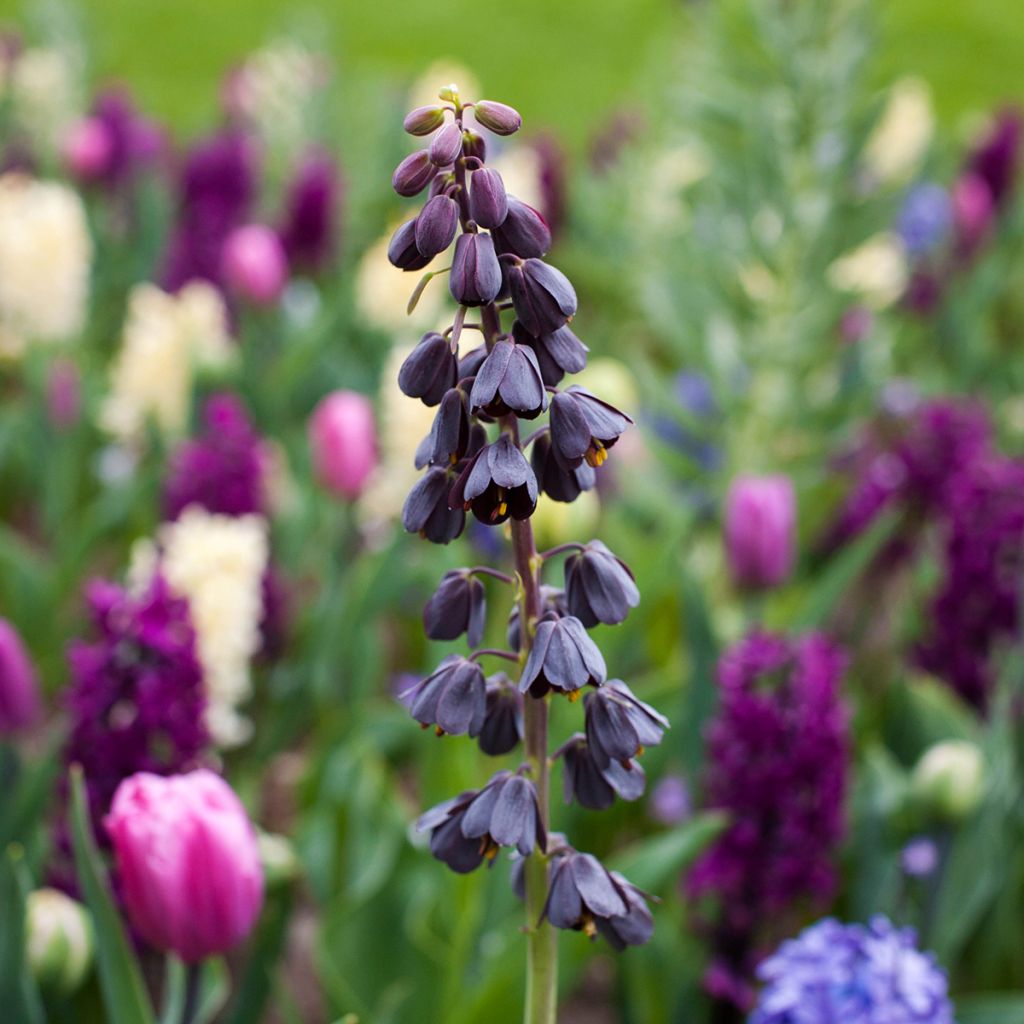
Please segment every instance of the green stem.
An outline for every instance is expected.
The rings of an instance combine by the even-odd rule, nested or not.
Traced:
[[[202,963],[186,964],[185,975],[185,994],[181,1022],[185,1024],[193,1024],[199,1007],[199,998]]]

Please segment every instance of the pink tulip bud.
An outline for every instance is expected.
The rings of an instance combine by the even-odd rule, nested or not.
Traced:
[[[72,124],[62,144],[62,155],[65,166],[70,174],[80,181],[91,182],[99,180],[105,176],[112,162],[114,142],[107,124],[100,117],[86,117]]]
[[[67,430],[78,422],[81,411],[81,389],[79,372],[74,362],[66,358],[57,358],[50,366],[46,384],[46,397],[48,417],[52,425],[59,430]]]
[[[970,250],[977,244],[987,231],[992,221],[995,212],[993,195],[986,181],[978,175],[967,171],[956,181],[952,192],[953,212],[954,220],[962,246]]]
[[[288,280],[288,265],[284,248],[277,234],[265,225],[252,224],[235,229],[225,241],[222,256],[222,269],[227,285],[241,297],[257,305],[271,305],[278,300]]]
[[[772,588],[784,582],[792,570],[795,551],[796,501],[793,487],[789,477],[777,475],[764,477],[740,476],[733,480],[726,499],[725,522],[725,541],[730,571],[736,585],[741,588],[756,590]]]
[[[39,690],[35,670],[18,633],[7,620],[0,618],[0,735],[10,735],[28,728],[37,720],[40,710]]]
[[[201,770],[166,778],[142,771],[120,782],[104,824],[112,839],[124,902],[132,923],[145,940],[160,950],[171,951],[190,964],[234,948],[249,935],[258,917],[263,903],[264,880],[256,835],[243,806],[227,782],[208,770]]]
[[[362,492],[370,475],[377,465],[376,431],[372,404],[365,396],[351,391],[340,390],[327,395],[315,409],[309,424],[309,438],[315,471],[322,484],[337,495],[350,500],[358,497]]]

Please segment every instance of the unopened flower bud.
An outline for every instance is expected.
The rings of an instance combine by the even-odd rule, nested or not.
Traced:
[[[522,259],[543,257],[551,247],[552,241],[550,230],[542,215],[532,207],[508,195],[506,216],[499,228],[495,229],[494,236],[496,249],[499,254],[510,254],[518,256]]]
[[[429,148],[429,159],[437,167],[445,167],[453,164],[462,153],[463,135],[462,129],[455,123],[446,124],[434,137]]]
[[[19,635],[10,622],[0,617],[0,736],[12,735],[27,729],[37,720],[40,710],[39,688],[34,667]]]
[[[392,265],[404,271],[412,271],[422,269],[430,262],[432,256],[423,256],[418,249],[416,242],[416,230],[418,217],[403,223],[394,233],[388,247],[388,258]]]
[[[411,533],[417,533],[433,543],[446,544],[461,535],[465,522],[465,513],[461,506],[453,509],[449,507],[448,499],[451,488],[451,478],[446,470],[436,466],[429,469],[410,492],[403,507],[402,518],[404,528]]]
[[[784,474],[764,477],[740,476],[732,482],[726,500],[724,533],[730,572],[737,587],[754,590],[763,590],[778,586],[788,578],[793,568],[796,524],[796,501],[792,483]]]
[[[416,219],[415,234],[416,246],[422,256],[430,258],[447,249],[454,239],[459,223],[459,205],[447,195],[438,195],[428,200]]]
[[[502,286],[502,274],[491,236],[485,233],[463,233],[457,240],[449,281],[450,292],[456,301],[468,306],[477,306],[491,302],[498,296]]]
[[[500,173],[493,169],[484,167],[473,172],[470,187],[470,215],[479,226],[490,229],[500,227],[506,218],[508,207],[507,197]]]
[[[466,570],[457,569],[446,573],[437,589],[424,608],[423,618],[426,635],[433,640],[455,640],[465,632],[470,647],[476,648],[481,644],[486,618],[486,597],[484,587],[480,580]]]
[[[477,133],[470,130],[465,130],[463,134],[463,153],[467,158],[472,157],[478,159],[482,164],[486,159],[486,143],[484,137]]]
[[[455,465],[465,456],[470,443],[471,425],[464,392],[457,388],[451,388],[445,394],[441,401],[428,438],[429,447],[428,462],[442,466]]]
[[[512,300],[517,316],[527,331],[536,336],[553,332],[564,325],[575,315],[577,307],[577,297],[572,285],[561,271],[537,258],[529,258],[509,267],[508,278]]]
[[[367,397],[352,391],[339,390],[327,395],[316,408],[309,422],[309,440],[315,472],[321,483],[333,493],[347,500],[353,500],[361,494],[378,462],[375,423],[373,405]]]
[[[919,800],[939,815],[952,821],[961,821],[976,809],[982,798],[985,782],[985,766],[982,752],[974,743],[964,740],[949,740],[935,744],[925,752],[914,769],[912,777],[912,791]]]
[[[94,940],[90,918],[86,908],[62,892],[52,888],[42,888],[29,893],[26,900],[26,957],[29,970],[41,988],[66,996],[74,992],[86,977],[93,959]]]
[[[437,173],[437,169],[432,161],[427,150],[421,150],[410,155],[400,162],[394,173],[392,179],[392,186],[399,195],[406,197],[411,197],[420,193],[431,181]]]
[[[403,394],[411,398],[420,398],[426,406],[437,406],[449,390],[455,387],[458,379],[458,363],[449,343],[442,335],[436,332],[428,332],[420,340],[401,366],[398,379],[399,387]]]
[[[418,107],[411,111],[404,120],[403,125],[405,132],[415,136],[424,136],[429,135],[444,124],[444,107],[439,105],[427,105]]]
[[[515,133],[521,127],[522,121],[521,115],[512,107],[496,101],[481,100],[475,104],[473,110],[476,120],[483,126],[498,135],[507,136]]]
[[[271,228],[257,223],[236,228],[225,241],[221,260],[224,277],[230,289],[244,299],[256,305],[265,306],[276,303],[288,281],[287,257],[279,237]]]

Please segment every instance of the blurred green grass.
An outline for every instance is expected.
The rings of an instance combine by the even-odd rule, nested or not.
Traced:
[[[454,0],[438,5],[415,0],[309,2],[304,0],[80,0],[66,4],[86,42],[95,76],[127,80],[148,109],[168,120],[187,134],[205,128],[214,116],[213,98],[224,69],[271,38],[294,30],[329,53],[337,63],[343,89],[348,84],[353,102],[359,102],[362,84],[414,77],[438,58],[453,58],[475,70],[488,93],[514,101],[532,125],[552,125],[578,146],[591,134],[602,112],[630,104],[670,61],[673,34],[697,5],[668,0]],[[883,78],[906,73],[922,74],[931,83],[940,115],[948,123],[1007,99],[1024,97],[1019,68],[1024,57],[1024,5],[1000,0],[971,0],[970,4],[938,5],[921,0],[877,0],[881,32],[878,67]],[[19,24],[39,23],[51,5],[45,0],[0,0],[0,19]]]

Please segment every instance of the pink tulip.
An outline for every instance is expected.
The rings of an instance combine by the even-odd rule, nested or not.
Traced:
[[[37,720],[40,710],[39,690],[35,670],[18,633],[7,620],[0,618],[0,735],[11,735],[27,729]]]
[[[726,499],[725,522],[725,545],[730,571],[736,585],[741,588],[756,590],[772,588],[784,582],[792,571],[795,551],[796,502],[793,485],[787,476],[777,475],[764,477],[740,476],[733,480]]]
[[[117,789],[105,825],[112,839],[127,913],[138,932],[157,949],[174,952],[187,963],[196,963],[209,956],[224,953],[246,938],[254,926],[262,907],[264,880],[256,836],[242,804],[227,783],[209,770],[201,770],[166,778],[142,771],[124,780]]]
[[[309,423],[309,438],[315,472],[324,486],[341,497],[352,500],[361,494],[378,461],[373,405],[365,396],[351,391],[338,390],[327,395],[315,409]]]
[[[73,124],[63,142],[62,153],[65,166],[71,175],[80,181],[91,182],[99,180],[105,176],[110,166],[113,156],[113,141],[107,124],[99,117],[86,117]]]
[[[955,183],[952,194],[954,220],[963,249],[972,249],[984,236],[992,222],[995,212],[995,205],[992,193],[986,181],[977,174],[966,172]]]
[[[243,298],[257,305],[271,305],[278,300],[288,280],[288,263],[284,248],[277,234],[271,228],[258,224],[250,224],[235,229],[226,239],[222,254],[222,271],[228,287]]]

